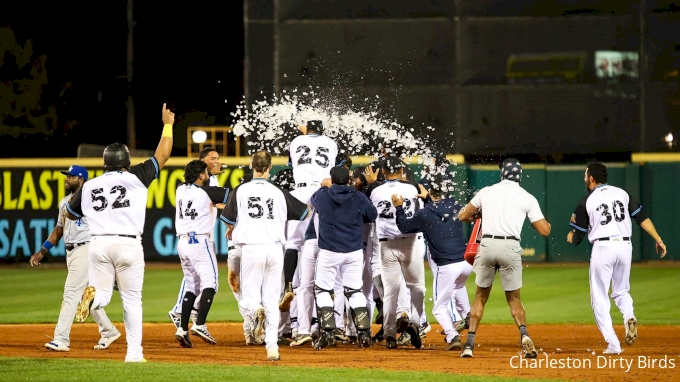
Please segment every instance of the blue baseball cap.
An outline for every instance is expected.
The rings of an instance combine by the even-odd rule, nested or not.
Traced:
[[[86,182],[88,179],[88,171],[83,167],[77,165],[73,165],[66,171],[61,171],[62,174],[67,175],[75,176],[83,178]]]

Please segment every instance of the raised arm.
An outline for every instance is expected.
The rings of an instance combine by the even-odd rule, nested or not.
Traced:
[[[175,119],[174,113],[167,109],[164,102],[162,110],[162,120],[164,125],[161,139],[154,155],[159,165],[159,169],[163,167],[171,155],[173,144],[173,127]]]

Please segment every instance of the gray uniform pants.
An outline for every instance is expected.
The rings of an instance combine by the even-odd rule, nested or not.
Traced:
[[[58,320],[54,334],[54,340],[67,346],[70,346],[70,332],[77,308],[85,288],[88,284],[88,263],[89,243],[78,247],[72,251],[68,252],[66,256],[68,272],[64,288],[63,300]],[[94,309],[90,311],[94,320],[99,326],[99,331],[102,338],[107,338],[115,336],[119,333],[118,329],[114,327],[103,309]]]

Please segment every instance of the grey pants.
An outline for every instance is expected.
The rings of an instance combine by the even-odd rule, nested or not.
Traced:
[[[54,340],[67,346],[70,346],[70,332],[77,308],[85,288],[88,284],[88,262],[89,244],[85,244],[67,253],[67,268],[68,272],[64,288],[63,300],[58,320],[54,334]],[[115,336],[120,332],[111,322],[103,309],[92,309],[91,314],[95,322],[98,324],[100,333],[102,338],[107,338]]]

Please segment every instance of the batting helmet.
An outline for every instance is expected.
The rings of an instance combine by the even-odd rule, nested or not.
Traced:
[[[130,168],[130,154],[128,149],[126,145],[119,143],[113,143],[106,147],[103,154],[104,164],[106,168],[113,168],[117,169],[122,168]]]
[[[295,182],[294,179],[292,169],[283,169],[276,173],[272,178],[273,183],[281,188],[289,191],[294,189]]]
[[[306,126],[308,130],[312,130],[316,132],[317,134],[322,135],[324,130],[322,121],[318,120],[311,120],[309,121],[308,121]]]

